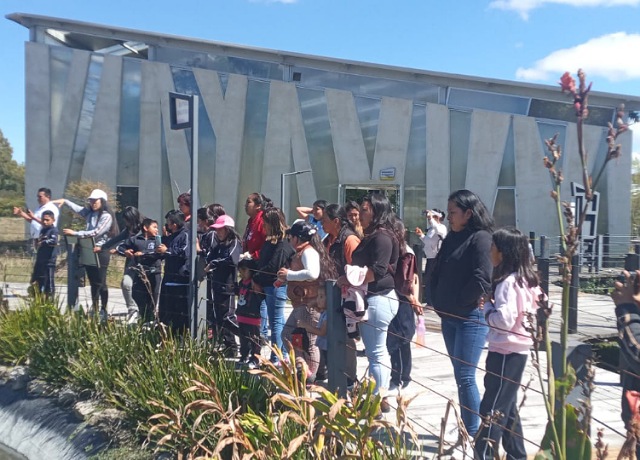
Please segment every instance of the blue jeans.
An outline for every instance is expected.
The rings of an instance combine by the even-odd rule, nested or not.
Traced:
[[[458,395],[461,408],[461,417],[470,436],[474,437],[480,426],[479,408],[481,399],[476,381],[476,372],[481,353],[483,349],[488,331],[484,316],[480,310],[476,308],[464,319],[449,317],[442,318],[441,327],[445,344],[453,366],[455,379],[458,387]]]
[[[367,298],[368,306],[368,321],[359,323],[360,331],[369,365],[369,372],[376,384],[375,393],[378,394],[381,389],[386,389],[389,387],[391,371],[391,363],[390,356],[387,349],[387,332],[389,324],[398,312],[398,300],[395,290],[383,295],[374,295]]]
[[[266,338],[268,335],[268,329],[269,331],[268,322],[268,312],[266,298],[262,302],[260,308],[261,319],[260,330],[260,336]],[[267,288],[262,288],[266,292]]]
[[[264,304],[266,303],[268,321],[271,331],[271,344],[276,346],[284,352],[281,335],[285,322],[285,314],[284,312],[287,300],[286,285],[277,288],[272,286],[268,286],[263,288],[266,298]],[[273,352],[270,358],[273,362],[276,358]]]

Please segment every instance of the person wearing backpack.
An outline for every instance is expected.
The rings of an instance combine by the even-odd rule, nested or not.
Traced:
[[[417,298],[419,285],[415,253],[405,241],[405,226],[399,218],[395,218],[394,225],[394,231],[399,247],[399,256],[394,276],[395,288],[398,295],[398,312],[389,325],[387,339],[387,347],[391,361],[391,376],[389,391],[394,391],[407,388],[411,380],[412,359],[411,348],[411,342],[416,330],[416,315],[422,315],[422,308]]]

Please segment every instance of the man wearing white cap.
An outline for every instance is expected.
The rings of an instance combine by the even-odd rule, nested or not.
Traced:
[[[118,234],[118,225],[112,210],[108,204],[108,196],[103,190],[94,189],[88,198],[88,205],[84,207],[65,199],[58,199],[51,202],[60,207],[65,204],[86,220],[86,230],[78,231],[67,228],[63,229],[63,234],[83,238],[93,238],[96,246],[101,246],[110,238]],[[99,313],[102,320],[106,320],[107,314],[108,289],[106,283],[106,276],[110,258],[110,251],[102,251],[97,253],[99,266],[86,266],[85,269],[91,285],[92,302],[94,313],[98,310],[99,299],[101,304]]]

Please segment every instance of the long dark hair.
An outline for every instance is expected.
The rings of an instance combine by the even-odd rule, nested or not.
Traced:
[[[393,223],[393,232],[399,246],[399,256],[405,255],[407,251],[406,248],[406,228],[402,220],[396,216],[394,216]]]
[[[471,210],[472,214],[468,222],[466,227],[473,232],[481,230],[492,232],[494,225],[494,220],[484,204],[476,194],[468,190],[463,189],[454,192],[449,196],[448,201],[453,203],[463,211]]]
[[[121,216],[126,227],[130,234],[134,235],[138,233],[141,229],[143,217],[142,216],[137,208],[132,206],[127,206],[122,212]]]
[[[264,211],[263,216],[263,222],[269,225],[268,231],[266,234],[266,240],[274,244],[275,244],[284,239],[286,235],[286,228],[287,230],[286,220],[283,212],[280,208],[272,207]]]
[[[102,198],[96,198],[101,201],[101,206],[98,212],[97,220],[99,220],[104,212],[106,212],[110,215],[112,219],[112,223],[110,228],[106,235],[110,238],[116,236],[120,232],[116,217],[114,212],[111,208],[106,200]],[[88,208],[93,212],[93,211],[90,205],[87,205]]]
[[[355,233],[358,234],[358,231],[350,220],[348,219],[346,207],[341,206],[338,204],[328,204],[324,209],[324,216],[331,220],[338,219],[340,220],[341,229],[347,227]]]
[[[263,211],[274,206],[274,205],[271,199],[260,193],[255,192],[250,194],[248,198],[257,206],[259,206]]]
[[[365,233],[369,234],[377,228],[384,228],[392,232],[394,231],[393,219],[395,215],[393,211],[389,200],[386,195],[378,192],[373,192],[363,197],[362,202],[368,202],[371,206],[373,213],[373,218],[369,228],[365,229]]]
[[[318,252],[320,260],[320,275],[317,281],[323,281],[337,278],[337,272],[334,261],[329,255],[319,235],[315,226],[305,221],[297,221],[292,227],[295,231],[291,234],[303,242],[308,242],[310,246]]]
[[[524,282],[529,287],[534,287],[539,285],[539,279],[533,267],[530,253],[528,237],[514,227],[505,227],[497,230],[492,235],[493,243],[502,256],[502,261],[498,266],[494,267],[492,279],[492,289],[495,291],[496,286],[511,274],[516,272],[516,280],[519,286],[524,287]]]

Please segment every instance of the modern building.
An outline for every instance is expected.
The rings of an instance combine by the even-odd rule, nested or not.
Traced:
[[[445,209],[448,193],[463,187],[474,191],[483,199],[500,225],[516,225],[527,233],[558,235],[557,213],[550,197],[551,180],[542,160],[546,153],[544,140],[556,135],[564,153],[560,166],[566,179],[562,199],[572,201],[570,182],[582,183],[574,113],[571,101],[555,87],[448,74],[255,48],[18,13],[6,17],[30,29],[26,47],[26,182],[28,199],[47,181],[55,196],[61,195],[69,182],[82,179],[101,180],[120,193],[123,204],[137,205],[144,214],[158,218],[175,206],[177,194],[190,188],[190,130],[171,131],[169,119],[169,91],[199,95],[199,190],[201,203],[221,202],[240,223],[244,220],[243,204],[248,194],[259,190],[280,204],[282,181],[286,188],[285,212],[292,218],[297,204],[310,205],[317,197],[339,202],[369,190],[386,190],[409,227],[425,224],[420,212],[429,206]],[[631,134],[620,136],[623,155],[609,165],[600,183],[599,233],[630,234]],[[591,172],[603,164],[607,148],[607,124],[615,119],[616,107],[623,102],[628,110],[640,110],[640,98],[593,91],[584,136]],[[281,175],[304,170],[313,171],[296,175]]]

